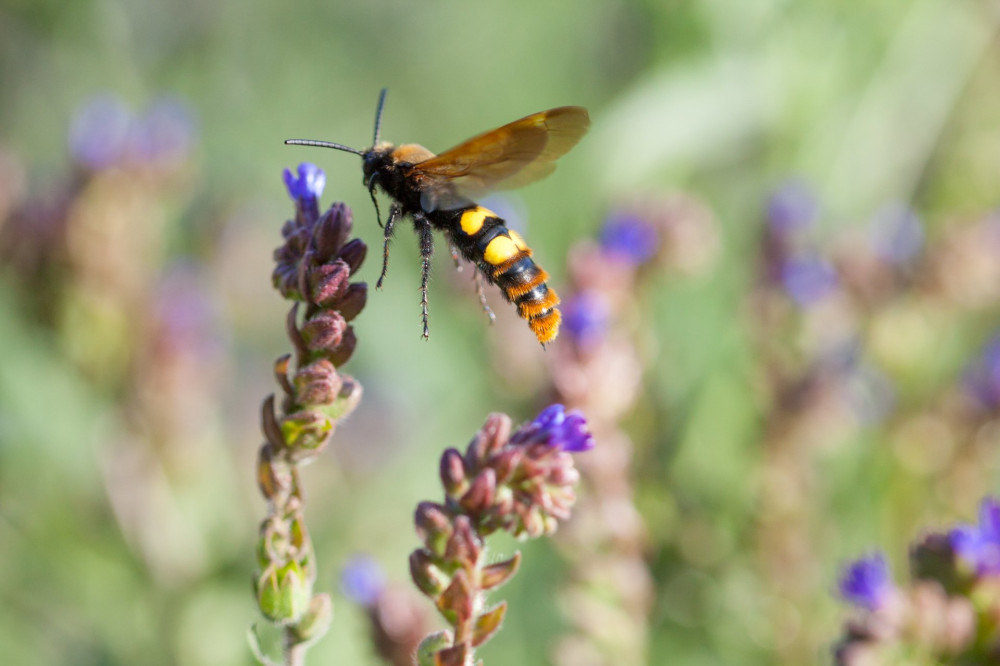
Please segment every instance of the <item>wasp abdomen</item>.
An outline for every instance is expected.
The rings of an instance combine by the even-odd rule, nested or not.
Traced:
[[[558,332],[561,316],[556,307],[560,301],[556,292],[547,286],[548,274],[533,261],[531,251],[519,234],[509,229],[503,220],[490,210],[480,206],[473,206],[453,212],[451,233],[456,245],[467,258],[475,262],[488,279],[499,287],[507,300],[516,305],[519,316],[525,319],[540,342],[544,344],[555,338]]]

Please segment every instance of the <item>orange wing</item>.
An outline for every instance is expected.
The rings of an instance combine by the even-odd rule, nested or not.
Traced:
[[[434,157],[411,166],[410,174],[425,184],[422,202],[427,212],[440,208],[451,208],[464,205],[491,190],[516,188],[543,178],[555,169],[555,161],[573,147],[589,128],[589,115],[583,107],[569,106],[538,112],[472,138]]]

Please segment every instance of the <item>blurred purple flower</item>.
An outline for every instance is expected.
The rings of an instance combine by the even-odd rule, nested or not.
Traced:
[[[69,148],[74,159],[83,166],[93,170],[106,168],[122,160],[126,155],[129,142],[129,133],[133,116],[120,97],[107,93],[91,98],[77,109],[71,122],[69,133]]]
[[[883,553],[877,552],[867,557],[863,557],[851,563],[844,571],[839,584],[839,590],[842,597],[848,602],[860,607],[873,611],[884,605],[894,588],[890,578],[888,564]]]
[[[221,352],[219,327],[214,315],[219,310],[211,298],[211,292],[194,262],[180,260],[169,267],[155,293],[154,305],[157,321],[161,329],[162,343],[172,349],[188,351],[204,356],[214,356]]]
[[[366,607],[373,607],[385,588],[385,578],[381,567],[374,559],[366,555],[356,555],[345,565],[341,572],[341,587],[344,595],[356,603]]]
[[[988,344],[980,355],[965,372],[964,385],[967,392],[984,407],[988,409],[995,409],[1000,407],[1000,336],[997,336]]]
[[[921,219],[909,208],[901,204],[892,204],[883,208],[874,218],[872,230],[872,241],[875,252],[883,261],[896,266],[907,263],[919,254],[924,244],[924,229]]]
[[[819,204],[815,194],[805,181],[798,179],[791,179],[778,186],[772,193],[766,204],[766,215],[769,228],[773,234],[784,237],[795,232],[809,228],[817,220],[819,209]]]
[[[800,255],[787,258],[781,266],[780,279],[783,287],[790,298],[803,308],[816,304],[831,294],[838,287],[838,276],[832,265],[823,258],[816,255]]]
[[[588,430],[585,417],[577,409],[567,412],[562,404],[553,404],[541,412],[534,421],[518,430],[511,439],[511,444],[528,445],[536,443],[544,443],[568,452],[575,453],[583,452],[594,448],[595,444],[593,437]]]
[[[561,308],[563,319],[563,329],[579,347],[586,349],[591,348],[604,339],[608,329],[609,321],[609,309],[607,304],[600,294],[592,290],[584,290],[570,297]]]
[[[979,505],[979,525],[962,525],[949,532],[949,540],[957,556],[974,568],[978,575],[1000,575],[1000,502],[995,498],[987,497]]]
[[[652,258],[658,250],[659,240],[657,231],[653,225],[636,215],[623,213],[610,215],[601,231],[598,242],[606,253],[635,265],[639,265]]]
[[[155,101],[144,115],[138,119],[132,132],[132,148],[135,158],[142,161],[176,160],[185,156],[191,148],[196,126],[195,117],[189,106],[180,99],[175,97],[165,96]]]

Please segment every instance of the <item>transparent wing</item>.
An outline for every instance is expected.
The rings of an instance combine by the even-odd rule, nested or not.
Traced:
[[[573,147],[589,128],[589,115],[583,107],[569,106],[536,113],[470,139],[434,157],[412,166],[410,173],[424,184],[422,201],[426,210],[460,207],[492,190],[517,188],[545,177],[555,169],[555,161]]]

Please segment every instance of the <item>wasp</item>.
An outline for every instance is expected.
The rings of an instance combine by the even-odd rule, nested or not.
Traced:
[[[490,316],[479,275],[498,287],[507,301],[513,303],[543,346],[557,337],[561,316],[557,307],[561,299],[547,284],[548,274],[532,260],[532,251],[519,234],[509,228],[497,214],[474,202],[489,191],[520,187],[549,175],[555,168],[555,160],[571,149],[589,129],[589,113],[582,107],[566,106],[535,113],[474,137],[438,155],[418,144],[394,145],[379,139],[386,92],[383,88],[377,104],[373,145],[364,151],[334,142],[290,139],[285,144],[332,148],[361,156],[364,181],[375,207],[378,221],[384,231],[383,264],[376,288],[381,288],[388,268],[389,246],[397,221],[407,217],[412,218],[419,241],[421,260],[421,307],[424,339],[429,337],[427,288],[434,245],[433,229],[445,233],[457,262],[458,253],[476,266],[478,296]],[[392,201],[387,219],[383,225],[375,191],[380,188]]]

